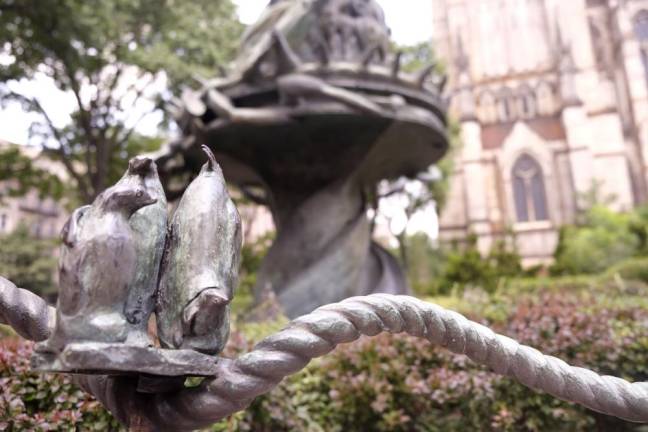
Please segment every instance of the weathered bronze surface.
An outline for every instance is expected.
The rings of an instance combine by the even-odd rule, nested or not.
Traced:
[[[209,160],[203,167],[199,175],[189,186],[179,204],[170,226],[166,253],[162,269],[157,306],[158,335],[163,347],[179,349],[187,348],[210,354],[216,354],[222,351],[229,335],[229,304],[233,297],[235,287],[238,283],[238,269],[240,262],[241,224],[238,212],[228,194],[222,172],[211,152],[205,147]]]
[[[139,210],[131,217],[129,224],[135,237],[136,259],[135,276],[129,290],[125,311],[127,321],[133,327],[129,334],[128,343],[132,345],[148,346],[152,343],[147,335],[149,319],[155,308],[155,301],[159,271],[167,233],[167,200],[157,172],[157,166],[148,158],[135,158],[130,163],[129,171],[121,182],[129,182],[142,180],[146,191],[156,202]],[[128,173],[138,173],[140,177],[134,177]]]
[[[206,80],[197,92],[187,90],[177,102],[177,119],[184,135],[158,155],[162,178],[171,199],[180,194],[190,178],[201,170],[200,145],[206,144],[214,151],[229,182],[238,185],[247,197],[270,208],[279,232],[258,276],[255,293],[259,301],[268,289],[274,290],[286,313],[293,317],[310,311],[314,307],[345,298],[375,292],[404,293],[409,290],[396,259],[372,241],[366,211],[378,181],[403,176],[415,177],[446,154],[445,101],[442,96],[445,78],[434,73],[434,64],[412,75],[401,70],[401,55],[390,51],[389,31],[380,6],[373,0],[272,1],[262,18],[246,32],[239,56],[223,77]]]
[[[143,374],[165,376],[209,376],[215,373],[217,360],[203,353],[217,354],[222,350],[229,334],[229,305],[237,280],[240,250],[240,218],[228,195],[222,174],[212,154],[207,150],[209,160],[200,176],[192,182],[173,219],[167,240],[167,201],[154,162],[147,158],[133,158],[125,175],[117,184],[100,195],[93,204],[76,210],[64,227],[60,264],[60,288],[54,330],[47,340],[38,344],[31,364],[36,370],[92,374]],[[164,349],[156,348],[148,332],[149,318],[156,309],[160,340]]]
[[[64,228],[59,271],[60,283],[55,332],[50,339],[39,347],[40,352],[60,352],[68,342],[85,341],[112,343],[125,343],[129,333],[126,311],[129,289],[135,281],[138,261],[137,254],[136,237],[129,223],[134,213],[144,207],[154,204],[155,200],[147,191],[140,173],[131,172],[130,168],[123,180],[101,194],[92,205],[80,208],[74,212]]]

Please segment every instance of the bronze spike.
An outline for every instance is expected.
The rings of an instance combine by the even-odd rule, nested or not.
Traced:
[[[291,72],[298,69],[301,63],[301,60],[293,50],[283,34],[275,29],[272,33],[274,41],[274,46],[279,59],[278,70],[285,72]]]
[[[442,93],[443,93],[447,84],[448,80],[448,76],[449,75],[446,74],[442,75],[438,84],[439,91]]]
[[[395,55],[392,65],[392,68],[391,73],[393,78],[397,78],[400,72],[403,53],[403,51],[397,51]]]
[[[202,146],[201,144],[201,148],[206,155],[208,159],[209,169],[214,170],[218,167],[218,165],[215,157],[212,151],[208,146],[203,144]]]
[[[425,83],[429,77],[433,74],[436,69],[437,66],[434,62],[423,69],[420,73],[418,79],[418,83],[419,87],[424,87]]]
[[[367,68],[376,54],[381,52],[380,51],[380,45],[378,44],[373,44],[366,50],[363,56],[362,62],[361,63],[364,68]]]
[[[321,40],[318,44],[319,49],[315,51],[317,56],[318,55],[319,56],[320,64],[323,66],[328,66],[330,63],[330,56],[329,47],[327,43],[323,40]]]

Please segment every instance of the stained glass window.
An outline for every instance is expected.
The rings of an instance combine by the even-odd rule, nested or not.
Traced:
[[[541,168],[537,161],[526,153],[518,158],[513,168],[513,192],[516,210],[517,220],[520,222],[539,221],[548,220],[548,213],[544,180]]]

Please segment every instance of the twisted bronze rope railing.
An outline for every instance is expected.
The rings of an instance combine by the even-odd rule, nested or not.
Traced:
[[[423,338],[489,367],[496,373],[513,378],[528,387],[546,392],[558,398],[579,404],[598,412],[635,422],[648,422],[648,386],[644,383],[633,383],[611,376],[601,376],[587,369],[571,366],[560,360],[518,343],[460,315],[429,303],[407,296],[374,295],[349,299],[340,303],[325,306],[292,322],[283,330],[263,340],[251,352],[236,359],[221,361],[218,374],[195,388],[187,388],[174,393],[115,398],[113,389],[118,383],[117,379],[83,376],[78,382],[96,396],[124,423],[131,425],[130,416],[145,418],[149,427],[159,430],[188,430],[204,427],[245,408],[258,396],[266,393],[280,383],[283,378],[304,368],[312,359],[329,353],[339,344],[353,342],[363,335],[374,336],[383,332],[404,333]],[[35,295],[17,289],[6,281],[0,280],[0,317],[23,336],[43,338],[46,332],[35,332],[30,329],[45,329],[50,322],[44,301]]]

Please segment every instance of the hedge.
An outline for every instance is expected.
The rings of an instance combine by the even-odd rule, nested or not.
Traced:
[[[638,430],[639,426],[601,415],[526,388],[506,378],[500,377],[462,357],[429,345],[426,341],[410,337],[384,335],[338,348],[334,353],[313,363],[304,371],[286,380],[270,394],[260,398],[247,410],[213,426],[212,431],[461,431],[465,430],[504,431],[537,431]],[[611,303],[602,296],[577,297],[558,293],[546,293],[536,296],[528,296],[513,307],[500,310],[507,318],[495,321],[485,319],[481,304],[472,308],[472,318],[493,326],[498,331],[571,363],[634,381],[648,381],[648,309],[628,300],[620,306]],[[116,430],[118,425],[99,405],[72,385],[68,378],[34,374],[27,370],[31,344],[8,338],[0,346],[0,430]],[[255,339],[276,330],[276,324],[240,327],[247,332],[234,331],[225,355],[232,356],[247,351]]]

